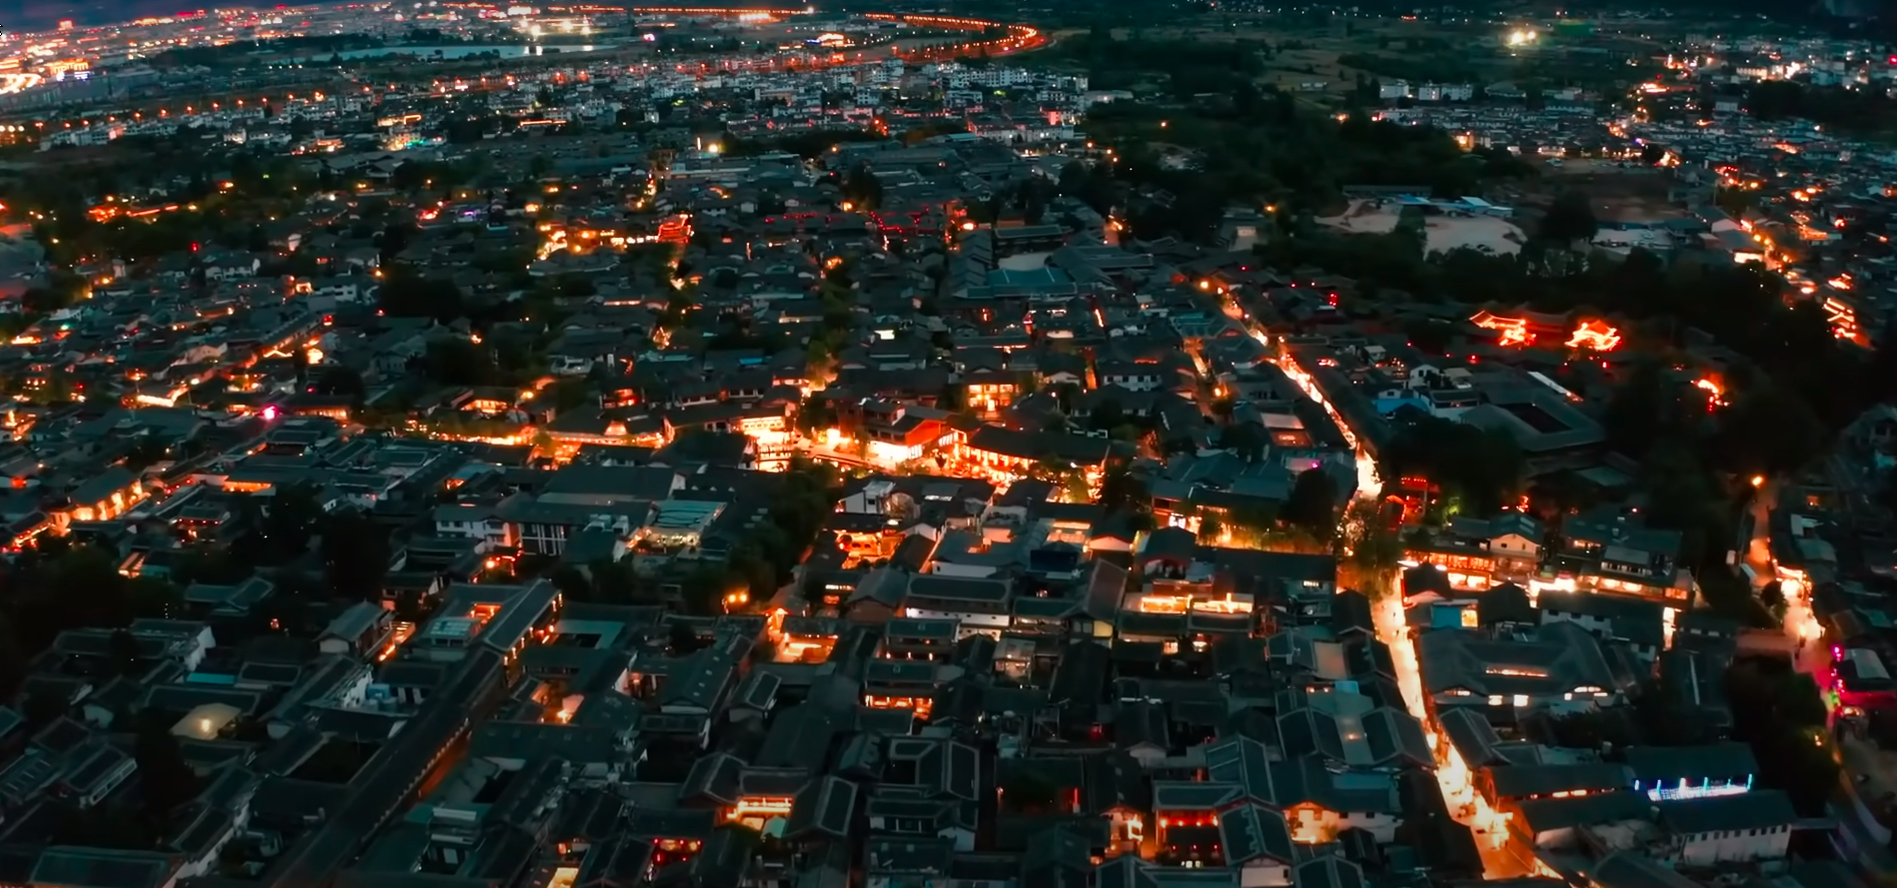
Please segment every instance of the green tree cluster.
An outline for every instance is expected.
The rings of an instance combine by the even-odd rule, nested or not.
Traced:
[[[1442,518],[1458,514],[1489,516],[1515,499],[1525,479],[1526,461],[1516,441],[1505,433],[1432,416],[1406,407],[1392,418],[1393,433],[1379,453],[1379,469],[1383,478],[1424,476],[1441,489]]]
[[[706,566],[686,577],[681,585],[687,609],[693,614],[708,615],[720,613],[725,609],[724,595],[744,591],[752,604],[763,604],[791,579],[794,568],[815,539],[827,515],[833,512],[842,480],[833,466],[797,457],[780,477],[768,508],[768,520],[755,525],[732,549],[724,564]]]
[[[1736,661],[1725,676],[1725,692],[1733,717],[1732,738],[1750,744],[1759,765],[1759,783],[1785,791],[1802,816],[1822,816],[1838,783],[1839,769],[1827,730],[1827,712],[1818,687],[1810,675],[1792,671],[1788,664],[1754,659]]]

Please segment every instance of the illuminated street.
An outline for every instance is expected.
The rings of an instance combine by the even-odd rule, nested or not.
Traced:
[[[1753,531],[1743,558],[1756,574],[1755,595],[1770,583],[1778,583],[1785,602],[1782,628],[1795,644],[1794,665],[1797,670],[1811,675],[1821,689],[1830,689],[1833,680],[1830,650],[1824,639],[1824,629],[1811,608],[1812,585],[1802,572],[1784,569],[1777,565],[1770,549],[1770,514],[1777,501],[1777,482],[1767,480],[1760,482],[1749,508]],[[1831,695],[1825,694],[1827,705],[1831,703]]]
[[[1897,125],[1896,54],[1876,42],[1745,20],[1744,36],[1634,8],[1447,18],[1430,11],[1136,3],[1095,24],[1066,10],[912,4],[647,6],[448,0],[174,8],[151,0],[21,0],[0,20],[0,286],[14,511],[0,559],[13,743],[0,755],[19,883],[155,888],[212,879],[241,888],[339,888],[403,873],[540,888],[719,888],[768,882],[1283,888],[1720,885],[1759,876],[1844,888],[1852,856],[1884,886],[1897,756],[1881,746],[1893,624],[1864,573],[1895,570],[1897,378],[1886,278]],[[1738,589],[1732,548],[1783,628]],[[1828,687],[1826,711],[1787,662]],[[204,771],[236,749],[259,764]]]
[[[1275,362],[1305,395],[1323,407],[1355,454],[1357,481],[1356,498],[1374,502],[1381,492],[1382,484],[1374,459],[1367,454],[1354,432],[1324,397],[1308,373],[1287,354]],[[1241,319],[1251,327],[1251,335],[1262,345],[1270,348],[1270,338],[1264,331],[1243,318],[1243,313],[1229,300],[1225,303],[1228,316]]]
[[[1398,682],[1407,709],[1423,726],[1429,744],[1439,760],[1436,775],[1446,808],[1457,821],[1475,830],[1486,878],[1495,879],[1523,876],[1530,872],[1503,849],[1507,835],[1504,820],[1474,791],[1473,773],[1440,735],[1427,712],[1415,644],[1406,622],[1398,568],[1393,568],[1384,588],[1395,590],[1374,603],[1372,611],[1378,638],[1390,648]],[[1355,452],[1358,481],[1357,498],[1374,503],[1383,488],[1375,460],[1363,448],[1357,435],[1320,392],[1311,376],[1286,353],[1276,363],[1304,394],[1322,406]],[[1269,348],[1271,338],[1228,299],[1225,313],[1249,326],[1252,337]]]
[[[1436,775],[1446,808],[1457,821],[1471,828],[1483,861],[1485,877],[1489,879],[1511,878],[1529,874],[1504,848],[1507,839],[1506,822],[1476,793],[1473,783],[1474,774],[1440,734],[1426,711],[1425,697],[1414,640],[1406,624],[1400,595],[1391,595],[1375,603],[1372,611],[1378,635],[1390,648],[1400,690],[1408,711],[1422,723],[1428,742],[1438,759]],[[1399,588],[1397,578],[1392,577],[1391,588]]]

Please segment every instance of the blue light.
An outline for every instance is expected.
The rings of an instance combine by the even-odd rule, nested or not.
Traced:
[[[1686,778],[1682,778],[1676,787],[1667,787],[1663,781],[1657,782],[1647,793],[1650,799],[1656,801],[1668,801],[1739,795],[1750,791],[1752,787],[1752,776],[1748,775],[1746,782],[1742,784],[1729,780],[1722,781],[1716,784],[1709,778],[1703,778],[1700,785],[1689,785]],[[1640,789],[1641,784],[1637,781],[1635,785],[1636,792]]]

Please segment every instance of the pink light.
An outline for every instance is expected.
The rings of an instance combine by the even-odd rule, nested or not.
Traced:
[[[260,415],[266,422],[274,421],[278,416],[279,411],[275,405],[265,407],[261,410]]]

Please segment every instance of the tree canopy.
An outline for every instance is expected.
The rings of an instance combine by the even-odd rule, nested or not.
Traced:
[[[1380,470],[1386,479],[1415,475],[1426,477],[1441,488],[1445,512],[1487,516],[1513,500],[1525,477],[1526,463],[1519,446],[1505,433],[1432,416],[1413,409],[1403,409],[1393,419],[1394,432],[1380,454]]]

